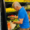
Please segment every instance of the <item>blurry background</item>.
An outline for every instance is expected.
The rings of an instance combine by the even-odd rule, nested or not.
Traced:
[[[25,8],[28,14],[29,22],[29,29],[30,27],[30,0],[5,0],[5,4],[6,8],[5,7],[7,19],[7,23],[11,21],[11,22],[14,21],[18,21],[18,18],[14,18],[14,16],[18,16],[18,12],[12,7],[12,3],[16,1],[20,3],[22,7],[23,6]],[[16,24],[16,27],[13,29],[11,30],[19,30],[19,24]],[[10,18],[10,16],[11,16],[11,17]]]

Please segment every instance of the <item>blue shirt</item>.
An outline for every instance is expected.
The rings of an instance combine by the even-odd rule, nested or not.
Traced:
[[[23,24],[19,24],[20,26],[20,28],[29,28],[29,21],[27,13],[25,9],[24,8],[23,6],[18,12],[18,19],[21,18],[19,19],[23,19]]]

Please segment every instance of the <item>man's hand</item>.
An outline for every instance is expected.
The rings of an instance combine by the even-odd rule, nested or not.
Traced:
[[[15,24],[15,21],[11,22],[14,24]]]
[[[14,25],[15,23],[19,24],[23,24],[23,19],[19,19],[19,21],[13,21]]]

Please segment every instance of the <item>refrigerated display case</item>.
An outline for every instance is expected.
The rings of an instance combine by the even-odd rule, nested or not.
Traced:
[[[18,16],[18,12],[12,7],[12,3],[14,2],[5,2],[6,6],[5,10],[6,9],[7,18],[7,22],[8,22],[12,21],[10,22],[17,21],[18,21],[18,18],[13,18],[16,16]],[[27,12],[30,11],[30,7],[28,10],[27,6],[27,3],[26,2],[24,3],[20,2],[22,3],[18,2],[21,4],[22,7],[23,5]],[[19,24],[16,24],[15,28],[11,30],[17,30],[19,28]],[[30,13],[27,14],[29,14],[28,17],[30,16]],[[25,6],[26,6],[26,7],[25,8]]]

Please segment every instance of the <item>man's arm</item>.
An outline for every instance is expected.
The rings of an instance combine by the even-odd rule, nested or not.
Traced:
[[[15,19],[19,17],[17,16],[15,16]]]
[[[15,21],[12,23],[23,24],[23,19],[19,19],[19,21]]]

